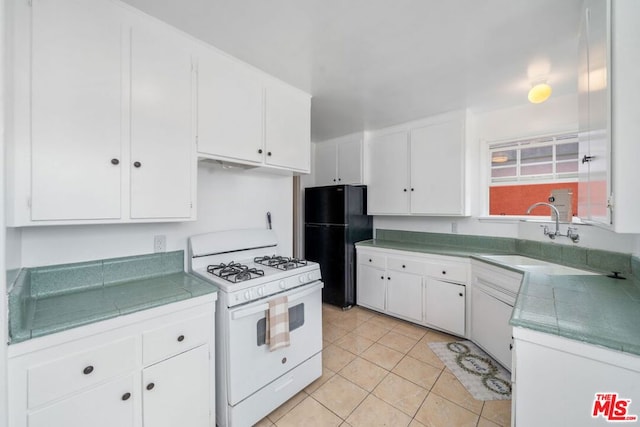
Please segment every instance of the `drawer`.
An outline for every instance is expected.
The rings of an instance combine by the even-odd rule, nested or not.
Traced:
[[[374,266],[382,269],[386,269],[386,261],[385,256],[371,254],[369,253],[358,253],[358,264]]]
[[[411,260],[397,258],[387,257],[387,266],[389,270],[399,271],[421,275],[424,275],[425,271],[425,263],[421,261]]]
[[[93,348],[87,351],[73,354],[44,364],[38,365],[28,369],[28,407],[33,408],[57,398],[65,396],[71,393],[94,385],[110,378],[135,370],[138,366],[136,358],[136,338],[133,337],[114,342],[108,345]]]
[[[427,275],[433,277],[445,280],[449,280],[462,283],[467,283],[470,268],[468,265],[445,263],[440,264],[430,263],[427,266]]]
[[[160,328],[144,332],[143,335],[143,365],[147,366],[203,344],[208,343],[213,333],[213,325],[214,319],[210,314],[206,314],[163,326]]]

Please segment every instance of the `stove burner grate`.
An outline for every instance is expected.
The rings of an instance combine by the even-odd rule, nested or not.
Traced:
[[[265,256],[253,258],[255,263],[272,267],[282,270],[289,270],[301,267],[307,265],[307,261],[294,258],[279,256],[274,255],[272,256]]]
[[[228,264],[224,264],[224,263],[207,266],[207,271],[211,274],[226,280],[230,282],[235,283],[253,279],[259,277],[264,276],[264,271],[254,268],[248,268],[248,266],[238,263],[232,261]]]

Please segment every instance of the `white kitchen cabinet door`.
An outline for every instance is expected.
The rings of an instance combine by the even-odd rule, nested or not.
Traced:
[[[192,123],[192,59],[187,39],[170,28],[157,23],[140,19],[134,22],[131,37],[131,156],[130,160],[131,182],[131,218],[189,218],[191,214],[192,167],[195,167],[195,141]]]
[[[135,415],[136,400],[140,399],[138,386],[135,381],[136,376],[132,374],[121,379],[112,381],[103,385],[75,395],[66,399],[32,412],[28,416],[28,427],[34,427],[119,427],[137,426]]]
[[[210,425],[210,401],[209,352],[207,344],[153,365],[143,370],[143,425],[150,427],[173,427],[177,426],[206,427]]]
[[[465,157],[464,146],[465,139],[464,120],[456,119],[412,129],[410,133],[410,147],[411,201],[410,210],[412,214],[435,215],[465,215],[464,196],[465,185],[464,178]]]
[[[315,152],[314,161],[314,168],[315,186],[322,186],[337,185],[337,158],[338,154],[337,145],[335,142],[314,143]]]
[[[357,304],[381,311],[385,311],[385,293],[386,283],[385,270],[364,265],[359,265],[357,273]]]
[[[338,184],[357,185],[363,183],[362,174],[362,139],[360,135],[356,135],[338,143],[337,146],[337,174]]]
[[[423,321],[423,314],[422,305],[423,295],[422,276],[406,273],[387,270],[387,303],[386,308],[389,313],[420,323]]]
[[[206,157],[233,159],[261,164],[263,157],[263,88],[259,75],[248,67],[216,52],[209,50],[202,50],[198,62],[198,153]]]
[[[372,136],[368,143],[369,159],[368,165],[370,172],[367,197],[368,201],[368,213],[372,215],[397,214],[407,214],[409,210],[409,197],[410,191],[408,171],[408,156],[407,133],[403,131]]]
[[[265,95],[265,132],[264,161],[268,165],[290,169],[308,173],[310,169],[310,100],[309,96],[278,82],[272,81],[266,84]]]
[[[465,299],[466,287],[463,285],[439,280],[432,278],[427,278],[425,285],[425,321],[432,325],[452,333],[461,336],[465,336]]]
[[[32,4],[31,85],[31,220],[116,219],[120,217],[121,185],[121,158],[122,99],[122,31],[120,10],[107,1],[62,0],[58,1],[35,0]]]
[[[471,309],[471,340],[477,344],[508,369],[511,370],[512,360],[511,352],[512,344],[512,328],[509,323],[513,309],[510,305],[490,296],[476,287],[472,288]]]
[[[608,68],[609,43],[608,39],[609,2],[599,0],[586,2],[583,12],[579,44],[580,71],[579,80],[579,125],[580,155],[582,160],[579,164],[580,172],[579,215],[585,219],[607,225],[611,223],[611,212],[609,208],[609,194],[611,194],[610,165],[611,139],[609,99]]]

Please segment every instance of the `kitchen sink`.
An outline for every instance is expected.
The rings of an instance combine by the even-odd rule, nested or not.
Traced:
[[[549,262],[518,255],[483,255],[482,258],[500,263],[526,271],[535,272],[552,275],[595,275],[600,274],[594,272],[565,266]]]

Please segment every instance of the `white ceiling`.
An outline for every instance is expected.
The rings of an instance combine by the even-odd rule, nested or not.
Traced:
[[[580,18],[580,0],[179,0],[124,0],[129,4],[179,28],[313,95],[312,106],[312,140],[317,141],[361,130],[378,128],[456,109],[467,108],[477,112],[523,104],[531,81],[541,76],[546,77],[556,96],[577,92],[577,35]]]

